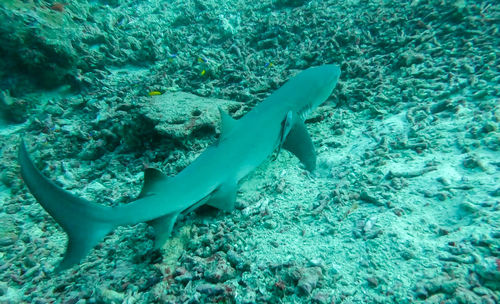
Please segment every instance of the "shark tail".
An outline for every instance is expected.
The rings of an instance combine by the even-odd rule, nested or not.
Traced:
[[[27,186],[33,195],[42,206],[56,221],[64,230],[68,236],[67,246],[63,259],[56,269],[58,271],[66,269],[77,263],[87,255],[90,250],[118,225],[113,215],[112,207],[103,206],[75,196],[56,185],[41,174],[39,170],[35,167],[27,152],[24,142],[22,140],[19,149],[19,161],[21,169],[21,174]]]

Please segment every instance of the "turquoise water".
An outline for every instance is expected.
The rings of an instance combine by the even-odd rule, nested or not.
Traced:
[[[0,1],[0,154],[0,303],[498,303],[500,298],[499,155],[500,142],[499,5],[494,1],[261,1],[255,4],[244,1],[88,1],[84,2]],[[253,127],[240,130],[226,121],[222,130],[219,108],[238,120],[301,71],[325,64],[337,64],[343,73],[326,101],[304,118],[310,142],[296,130],[295,113],[281,112],[270,119],[255,120]],[[238,142],[238,154],[220,153],[223,166],[204,173],[201,169],[184,178],[188,190],[177,191],[148,169],[153,186],[142,193],[147,199],[168,188],[164,206],[147,203],[127,216],[134,218],[145,212],[160,216],[160,211],[176,202],[184,208],[176,219],[170,238],[158,249],[153,242],[166,227],[155,222],[122,225],[119,209],[134,202],[142,189],[145,168],[156,168],[172,179],[210,147],[220,147],[228,138]],[[64,270],[55,272],[65,253],[67,235],[57,215],[51,216],[31,193],[52,193],[46,185],[31,187],[26,165],[18,156],[21,138],[25,141],[28,154],[42,174],[73,196],[99,204],[101,213],[78,213],[70,198],[58,195],[48,200],[62,210],[68,226],[77,223],[80,245],[96,232],[88,218],[102,217],[99,223],[118,223],[90,252]],[[198,189],[233,168],[247,168],[265,139],[276,133],[270,154],[249,175],[235,183],[217,181],[218,188],[205,195]],[[316,89],[294,85],[286,99],[297,103],[314,96],[324,87],[315,81]],[[316,169],[310,173],[301,162],[310,154],[312,146],[316,154]],[[232,206],[227,212],[203,204],[224,193],[217,207]],[[266,125],[263,135],[249,143],[244,138]],[[295,149],[286,142],[288,135],[301,139]],[[198,208],[192,211],[186,197],[193,197]]]

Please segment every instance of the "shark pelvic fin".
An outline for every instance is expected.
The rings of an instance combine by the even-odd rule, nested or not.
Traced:
[[[148,222],[148,224],[154,228],[155,232],[155,248],[158,249],[162,247],[170,236],[179,213],[171,213],[155,219]]]
[[[63,259],[56,269],[58,271],[66,269],[77,263],[86,256],[88,252],[119,224],[113,216],[113,208],[100,205],[75,196],[56,185],[41,174],[31,161],[23,141],[20,142],[19,149],[19,161],[21,169],[21,174],[27,186],[33,195],[42,206],[56,221],[64,230],[68,236],[67,248]]]
[[[221,137],[224,136],[225,136],[230,133],[237,121],[228,114],[222,110],[223,109],[219,107],[218,109],[221,117]]]
[[[234,210],[237,190],[237,183],[224,183],[218,187],[210,197],[206,204],[219,209],[226,211],[230,211]]]
[[[304,165],[308,171],[313,171],[316,166],[316,153],[310,136],[308,133],[304,122],[300,120],[296,120],[288,134],[283,144],[283,148],[289,151],[298,157],[299,159]]]
[[[142,198],[149,195],[153,194],[153,191],[155,183],[168,179],[168,176],[163,173],[159,170],[154,168],[147,168],[144,172],[144,181],[143,186],[140,193],[137,198]]]

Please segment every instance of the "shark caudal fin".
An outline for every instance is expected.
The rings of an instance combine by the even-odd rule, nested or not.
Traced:
[[[55,271],[66,269],[77,263],[86,256],[91,249],[104,238],[107,234],[113,230],[116,225],[112,219],[112,208],[100,205],[77,197],[59,187],[42,175],[32,162],[25,147],[24,141],[21,141],[19,148],[19,160],[22,178],[33,195],[42,206],[56,221],[64,230],[68,236],[68,241],[66,251],[63,259]]]

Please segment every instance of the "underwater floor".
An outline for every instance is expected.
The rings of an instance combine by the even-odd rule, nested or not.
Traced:
[[[496,1],[436,0],[392,1],[306,1],[302,0],[232,1],[77,1],[69,3],[38,1],[0,1],[0,54],[5,60],[0,63],[0,264],[0,303],[450,303],[500,303],[500,40],[499,36],[500,6]],[[327,63],[339,64],[343,73],[331,97],[308,117],[306,124],[317,152],[317,168],[312,174],[305,170],[293,154],[282,150],[276,159],[267,161],[240,184],[233,213],[204,207],[177,220],[172,237],[162,250],[153,250],[153,230],[145,224],[117,228],[78,265],[59,273],[52,272],[61,259],[67,239],[63,231],[35,200],[20,178],[17,151],[21,137],[27,142],[31,156],[43,174],[75,195],[106,205],[125,204],[139,195],[145,167],[155,167],[170,175],[176,175],[217,139],[220,123],[218,106],[238,119],[300,70]]]

